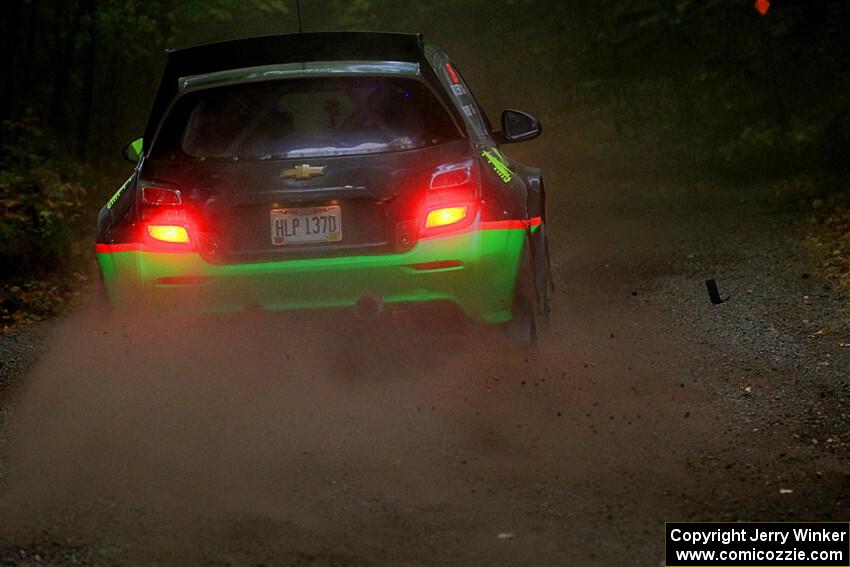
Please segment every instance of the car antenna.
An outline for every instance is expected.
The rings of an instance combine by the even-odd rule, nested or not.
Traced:
[[[301,33],[303,32],[302,26],[301,11],[300,4],[300,0],[296,0],[296,7],[298,23],[298,32]]]

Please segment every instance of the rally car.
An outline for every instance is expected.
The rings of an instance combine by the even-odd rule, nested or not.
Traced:
[[[101,209],[97,222],[96,255],[109,301],[115,307],[180,308],[206,312],[263,311],[346,307],[362,318],[378,318],[383,312],[432,306],[436,301],[456,307],[470,320],[506,325],[519,340],[533,340],[548,309],[551,282],[547,246],[544,184],[540,170],[517,163],[499,150],[499,145],[532,139],[542,132],[538,121],[523,111],[504,110],[499,131],[494,129],[457,68],[445,53],[416,34],[351,32],[289,34],[234,40],[171,51],[143,136],[125,146],[125,157],[137,163],[134,172]]]

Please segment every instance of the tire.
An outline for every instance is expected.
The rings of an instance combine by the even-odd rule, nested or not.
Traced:
[[[551,304],[552,294],[554,289],[548,246],[548,241],[545,224],[542,223],[532,237],[533,241],[533,252],[537,294],[538,300],[538,314],[540,318],[540,326],[545,329],[548,329],[550,322]]]
[[[540,316],[539,298],[536,271],[533,260],[532,246],[528,238],[526,238],[518,268],[512,308],[513,320],[508,324],[506,331],[508,339],[515,344],[522,347],[533,347],[537,345]]]

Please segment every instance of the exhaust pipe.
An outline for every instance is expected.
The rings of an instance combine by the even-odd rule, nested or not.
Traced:
[[[354,307],[354,313],[357,319],[364,321],[371,321],[377,319],[383,311],[384,305],[381,297],[376,295],[365,295],[358,299]]]

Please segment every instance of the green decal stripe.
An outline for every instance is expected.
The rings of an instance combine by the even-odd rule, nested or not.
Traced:
[[[513,173],[509,168],[503,155],[495,148],[493,148],[492,152],[486,150],[482,151],[482,156],[486,158],[491,165],[493,166],[494,170],[505,183],[509,182],[511,180]]]
[[[131,175],[112,196],[107,203],[107,209],[111,209],[120,197],[124,191],[130,184],[133,179],[134,175]]]

